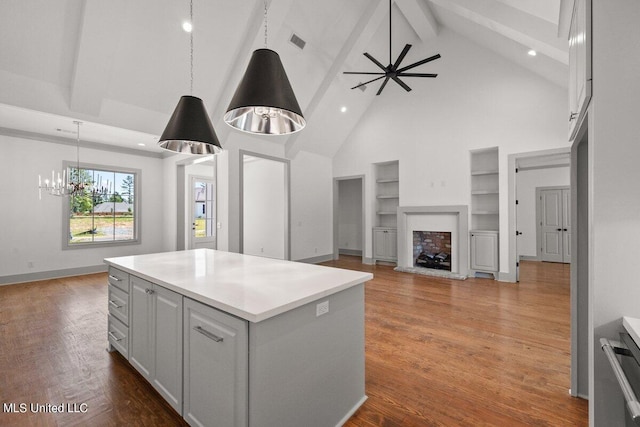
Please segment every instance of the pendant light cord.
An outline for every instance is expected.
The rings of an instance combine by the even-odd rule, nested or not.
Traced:
[[[268,31],[267,12],[267,0],[264,0],[264,44],[265,50],[267,47],[267,39]]]
[[[77,170],[78,176],[79,178],[80,162],[80,158],[79,154],[80,146],[80,126],[81,122],[79,121],[74,121],[74,122],[77,126]]]
[[[392,16],[391,18],[392,10],[392,0],[389,0],[389,64],[392,64]]]
[[[193,39],[193,0],[190,0],[190,21],[192,28],[191,32],[190,33],[190,95],[194,96],[193,95],[193,58],[194,54]]]

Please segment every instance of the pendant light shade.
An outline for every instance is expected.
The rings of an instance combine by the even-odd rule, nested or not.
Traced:
[[[231,126],[242,131],[258,134],[277,135],[294,133],[303,129],[306,123],[278,54],[272,50],[265,48],[254,50],[246,71],[232,99],[223,120]]]
[[[222,150],[221,146],[205,108],[203,101],[197,97],[185,95],[181,97],[158,143],[160,147],[179,153],[203,155],[216,154]]]

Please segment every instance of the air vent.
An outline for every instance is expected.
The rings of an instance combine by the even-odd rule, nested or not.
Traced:
[[[306,42],[297,35],[294,33],[293,33],[289,41],[294,45],[301,49],[301,50],[305,48]]]

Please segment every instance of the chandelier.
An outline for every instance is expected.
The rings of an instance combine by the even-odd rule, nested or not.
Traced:
[[[79,155],[80,143],[80,125],[83,123],[79,121],[72,121],[77,127],[77,148],[76,146],[77,161],[75,177],[71,177],[71,171],[67,176],[67,170],[63,168],[62,175],[58,171],[57,176],[53,169],[51,173],[51,181],[46,177],[43,182],[41,175],[38,175],[39,198],[41,201],[42,191],[43,190],[53,196],[73,196],[82,193],[87,189],[89,189],[90,185],[85,183],[81,180]]]

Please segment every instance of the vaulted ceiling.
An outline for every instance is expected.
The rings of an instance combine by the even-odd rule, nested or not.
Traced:
[[[83,120],[82,139],[89,142],[159,152],[155,144],[180,96],[190,93],[189,36],[181,27],[189,16],[189,0],[1,0],[0,13],[0,133],[43,137],[56,141],[75,140],[73,120]],[[388,55],[389,7],[388,0],[268,0],[267,46],[279,53],[309,125],[304,131],[290,136],[268,138],[284,146],[290,158],[302,149],[331,157],[372,102],[380,102],[375,90],[349,90],[366,78],[342,75],[344,71],[377,70],[362,54],[366,51],[385,62]],[[445,27],[564,88],[568,85],[568,29],[573,0],[394,0],[392,12],[394,57],[410,39],[429,44]],[[265,46],[264,0],[194,0],[194,59],[193,94],[203,99],[223,145],[227,138],[242,138],[221,120],[253,50]],[[404,63],[408,64],[438,52],[410,52]],[[293,33],[307,43],[302,50],[290,41]],[[534,61],[526,54],[531,48],[538,52]],[[339,110],[348,104],[347,113]]]

